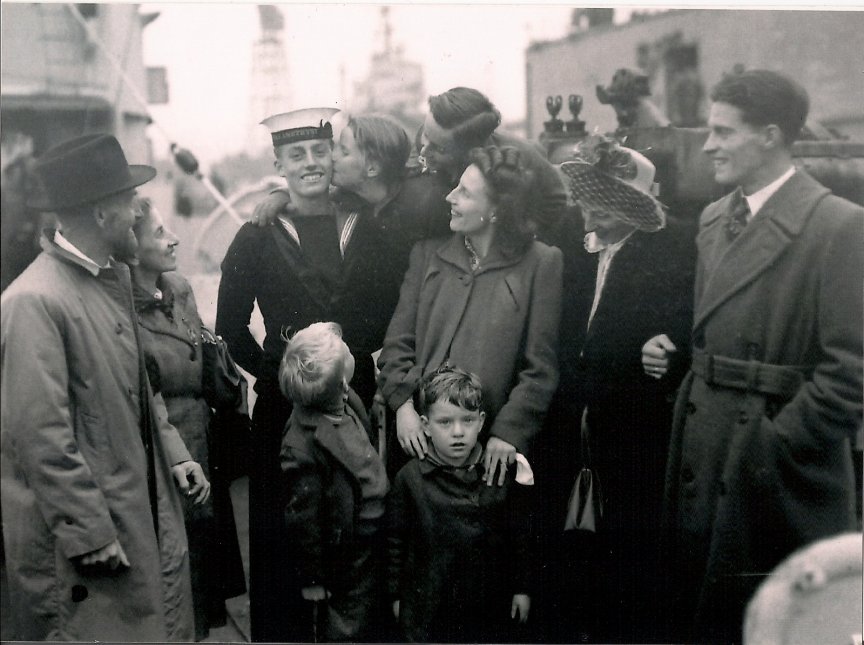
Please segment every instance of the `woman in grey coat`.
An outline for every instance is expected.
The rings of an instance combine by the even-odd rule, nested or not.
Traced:
[[[159,213],[147,199],[139,199],[142,215],[134,227],[140,244],[132,268],[133,294],[140,327],[140,334],[151,383],[164,399],[170,423],[176,428],[194,459],[200,463],[213,484],[213,496],[203,505],[184,504],[184,516],[188,538],[196,640],[202,640],[208,636],[210,627],[224,625],[227,619],[224,599],[245,593],[245,583],[227,481],[211,461],[211,411],[204,397],[202,385],[202,365],[201,322],[191,287],[184,277],[176,272],[176,236],[165,226]]]
[[[396,411],[398,443],[407,455],[425,458],[427,446],[412,399],[421,377],[446,362],[478,375],[484,389],[484,407],[487,417],[484,462],[488,483],[504,481],[507,467],[516,460],[517,452],[528,457],[558,382],[557,346],[561,296],[562,252],[534,240],[525,202],[530,175],[522,166],[518,149],[489,147],[473,149],[469,165],[456,188],[446,197],[451,207],[450,238],[423,240],[414,247],[396,310],[388,328],[380,360],[379,386],[389,406]]]

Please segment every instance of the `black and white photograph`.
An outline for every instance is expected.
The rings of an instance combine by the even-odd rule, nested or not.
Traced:
[[[861,645],[864,620],[862,520],[864,353],[864,6],[628,5],[460,2],[245,2],[78,3],[2,1],[0,9],[0,161],[2,165],[0,276],[0,638],[4,642],[421,643]]]

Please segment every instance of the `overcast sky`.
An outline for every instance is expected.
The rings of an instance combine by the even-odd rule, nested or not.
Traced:
[[[257,6],[250,2],[219,3],[199,2],[143,4],[142,12],[157,11],[162,15],[144,31],[144,64],[167,66],[171,100],[167,106],[152,106],[152,115],[174,140],[191,149],[203,162],[212,163],[225,155],[244,150],[251,131],[265,143],[268,135],[262,127],[250,127],[250,81],[253,42],[260,36]],[[392,4],[390,12],[394,44],[403,46],[406,58],[424,65],[426,92],[433,95],[458,85],[472,86],[486,93],[502,112],[505,121],[517,121],[525,117],[525,85],[524,52],[530,41],[562,38],[568,31],[572,5],[556,4],[493,4],[455,0],[458,4],[437,4],[415,0],[410,4]],[[284,33],[288,59],[287,87],[292,99],[285,109],[336,104],[343,96],[340,70],[344,69],[347,90],[367,74],[372,52],[381,49],[380,4],[353,4],[279,4],[286,21]],[[808,3],[795,0],[761,0],[760,8],[780,8],[794,2],[802,8]],[[151,128],[157,155],[165,155],[165,143],[158,128]],[[617,2],[616,20],[625,20],[633,11]],[[834,2],[848,10],[857,0]],[[726,5],[746,5],[746,0],[727,0]],[[651,6],[642,1],[640,9]],[[702,3],[702,7],[720,6]]]
[[[170,89],[170,105],[152,107],[153,115],[172,137],[193,150],[203,160],[212,162],[227,153],[243,150],[248,134],[252,45],[260,33],[257,10],[254,4],[200,4],[143,4],[142,11],[159,11],[161,16],[146,28],[144,36],[144,64],[167,66]],[[424,65],[427,94],[436,94],[458,85],[474,86],[489,95],[508,121],[523,119],[525,108],[524,51],[530,40],[559,38],[567,33],[571,7],[548,5],[394,5],[390,12],[394,43],[403,46],[407,58]],[[380,5],[295,4],[279,6],[284,15],[289,71],[286,81],[295,107],[330,104],[342,97],[340,69],[344,68],[348,88],[367,74],[371,52],[381,48]],[[152,129],[158,155],[162,153],[159,131]],[[259,136],[266,137],[263,127]]]

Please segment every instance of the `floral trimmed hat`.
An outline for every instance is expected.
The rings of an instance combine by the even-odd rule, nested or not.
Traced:
[[[639,152],[622,146],[616,140],[600,135],[590,135],[577,146],[574,160],[563,162],[560,167],[567,179],[571,199],[586,206],[613,214],[640,230],[652,232],[665,228],[666,220],[665,208],[652,194],[656,169],[652,162]]]

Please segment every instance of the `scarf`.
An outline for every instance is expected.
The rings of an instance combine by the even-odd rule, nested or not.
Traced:
[[[173,291],[167,290],[162,290],[162,297],[160,298],[144,289],[133,280],[132,285],[134,305],[137,313],[142,314],[155,309],[162,310],[166,317],[172,322],[174,322],[173,306],[175,300]]]

